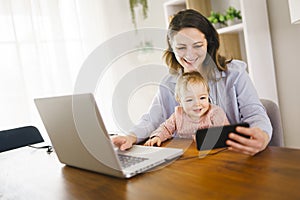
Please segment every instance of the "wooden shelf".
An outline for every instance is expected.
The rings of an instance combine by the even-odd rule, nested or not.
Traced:
[[[172,5],[170,6],[179,5],[183,5],[184,4],[185,5],[186,4],[185,0],[173,0],[163,3],[166,5]]]
[[[237,33],[242,32],[244,27],[243,28],[243,23],[238,23],[240,24],[231,25],[233,26],[228,26],[223,28],[217,29],[217,32],[220,34],[233,33]]]

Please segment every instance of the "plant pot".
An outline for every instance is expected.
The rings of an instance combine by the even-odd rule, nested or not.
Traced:
[[[226,25],[222,23],[214,23],[213,25],[215,29],[218,29],[226,27]]]
[[[234,19],[228,20],[227,21],[227,25],[230,26],[241,23],[242,21],[242,20],[235,18]]]

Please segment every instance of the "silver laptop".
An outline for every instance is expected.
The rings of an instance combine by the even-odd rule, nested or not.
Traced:
[[[149,170],[180,157],[183,153],[183,149],[158,147],[148,147],[140,145],[135,145],[130,149],[126,151],[121,151],[114,147],[107,132],[95,100],[93,94],[78,94],[73,95],[34,99],[35,103],[54,148],[61,163],[71,166],[88,170],[118,177],[129,178],[135,175]]]

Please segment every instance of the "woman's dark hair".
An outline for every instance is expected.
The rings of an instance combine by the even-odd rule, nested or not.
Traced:
[[[211,66],[216,65],[219,71],[223,71],[227,70],[226,64],[232,60],[226,60],[226,58],[220,55],[219,55],[218,51],[220,44],[219,40],[219,36],[217,32],[208,19],[198,12],[192,9],[188,9],[179,12],[174,16],[169,25],[167,38],[168,48],[164,53],[164,58],[166,63],[169,67],[171,72],[178,73],[179,70],[183,70],[182,66],[177,62],[175,55],[172,49],[171,42],[174,35],[179,31],[184,28],[196,28],[204,34],[207,41],[207,54],[205,59],[203,63],[204,66]]]

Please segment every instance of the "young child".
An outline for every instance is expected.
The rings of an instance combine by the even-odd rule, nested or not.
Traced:
[[[177,137],[186,138],[192,138],[198,129],[206,128],[216,126],[228,125],[229,122],[224,111],[219,107],[215,105],[209,103],[209,87],[206,81],[199,72],[193,71],[195,72],[184,73],[179,77],[175,89],[175,95],[176,99],[179,104],[180,105],[175,108],[175,112],[150,135],[150,139],[143,145],[150,146],[156,145],[160,146],[165,140],[170,139],[177,130]]]

